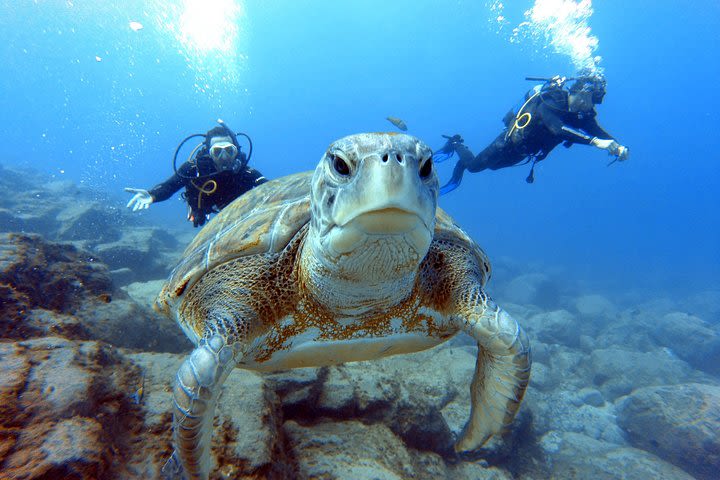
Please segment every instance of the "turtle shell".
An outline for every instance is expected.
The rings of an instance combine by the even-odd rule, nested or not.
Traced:
[[[155,309],[171,317],[182,297],[206,272],[225,262],[244,256],[281,252],[298,232],[310,221],[310,195],[313,172],[309,171],[279,178],[260,185],[240,196],[213,218],[197,235],[185,250],[179,263],[171,273],[155,302]],[[473,252],[484,269],[484,283],[489,279],[490,266],[485,254],[477,245],[453,220],[446,212],[437,208],[434,239],[463,244],[469,251]]]
[[[171,273],[155,302],[155,309],[168,315],[186,290],[197,282],[203,274],[218,265],[239,257],[282,251],[294,236],[310,220],[310,197],[312,170],[279,178],[257,186],[239,197],[217,214],[196,236],[185,250],[179,263]]]

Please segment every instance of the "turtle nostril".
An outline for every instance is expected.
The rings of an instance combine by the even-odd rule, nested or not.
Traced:
[[[402,158],[400,154],[398,153],[396,153],[395,157],[398,163],[402,163]]]
[[[384,163],[388,161],[389,157],[387,153],[382,156],[382,160]]]

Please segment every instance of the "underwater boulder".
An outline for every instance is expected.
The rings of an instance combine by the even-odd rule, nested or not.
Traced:
[[[700,379],[702,375],[693,370],[688,364],[671,353],[664,350],[656,350],[648,352],[638,352],[615,347],[613,348],[595,350],[583,359],[583,367],[586,371],[585,377],[589,380],[588,386],[593,386],[602,392],[606,399],[613,401],[618,397],[628,394],[637,388],[660,385],[672,385],[695,378]]]
[[[591,321],[594,323],[606,323],[612,320],[615,316],[617,312],[615,305],[602,295],[596,294],[581,295],[575,299],[574,306],[581,317],[586,321]]]
[[[123,469],[126,460],[141,451],[133,442],[137,429],[142,425],[138,408],[134,406],[129,395],[139,378],[139,369],[111,347],[97,342],[77,342],[59,338],[48,337],[20,342],[0,342],[0,429],[3,433],[3,440],[0,444],[0,460],[3,478],[45,479],[54,478],[68,478],[85,479],[130,477]]]
[[[59,244],[47,241],[38,235],[8,233],[0,235],[0,285],[5,285],[6,295],[9,295],[8,289],[14,292],[12,302],[17,303],[22,297],[25,309],[40,308],[65,313],[74,312],[87,297],[97,297],[104,301],[112,292],[112,284],[107,267],[88,252],[80,250],[71,245]]]
[[[225,478],[297,478],[288,474],[288,460],[283,442],[285,438],[282,428],[282,420],[279,397],[267,386],[263,375],[248,371],[235,370],[227,379],[216,409],[216,423],[219,427],[217,439],[212,446],[212,453],[219,470],[223,472]],[[172,392],[168,379],[174,377],[185,356],[165,353],[140,352],[127,354],[142,370],[145,376],[143,405],[144,417],[142,442],[148,445],[159,445],[164,451],[151,461],[163,463],[170,455],[172,426],[172,415],[168,405],[172,404]]]
[[[559,290],[556,284],[551,280],[549,276],[543,273],[524,273],[514,278],[504,285],[501,285],[498,289],[498,300],[504,304],[505,301],[519,304],[530,305],[535,305],[548,308],[556,308],[559,303]]]
[[[701,479],[716,479],[720,468],[720,386],[694,383],[676,385],[641,388],[622,398],[617,401],[618,423],[626,432],[632,444],[652,452],[669,462],[679,466]]]
[[[693,480],[693,477],[677,467],[641,449],[600,441],[579,433],[553,431],[543,436],[539,443],[544,455],[546,464],[545,470],[529,478],[576,479],[608,479],[638,480],[657,479]]]
[[[650,335],[660,346],[668,348],[673,352],[696,368],[714,374],[720,374],[720,326],[709,324],[696,316],[681,312],[674,312],[665,315],[658,320],[655,327],[649,331]]]
[[[143,348],[148,350],[179,352],[190,348],[190,343],[174,323],[130,299],[125,292],[114,288],[107,266],[90,253],[72,245],[50,242],[37,235],[9,233],[0,235],[0,337],[20,340],[51,335],[72,339],[101,340],[125,348]]]
[[[79,203],[74,202],[67,204],[57,215],[58,228],[55,236],[58,240],[71,241],[85,240],[94,243],[114,241],[120,237],[121,231],[118,226],[120,213],[95,201],[84,201]]]
[[[446,479],[509,480],[513,477],[505,471],[475,462],[446,463],[440,456],[434,453],[412,451],[384,424],[367,424],[357,420],[349,420],[338,422],[322,422],[310,427],[294,421],[288,421],[284,427],[292,450],[292,456],[297,460],[297,472],[290,478],[311,479],[396,480],[411,478],[424,479]]]
[[[164,230],[156,227],[133,227],[122,230],[119,239],[106,243],[99,243],[93,246],[92,250],[112,269],[129,268],[133,273],[132,277],[126,277],[136,281],[146,281],[164,278],[168,275],[171,266],[181,253],[176,239]]]
[[[592,329],[587,323],[579,321],[576,317],[566,310],[554,310],[554,311],[538,313],[526,319],[524,324],[528,331],[531,339],[536,339],[547,344],[559,344],[571,347],[578,347],[580,335]]]

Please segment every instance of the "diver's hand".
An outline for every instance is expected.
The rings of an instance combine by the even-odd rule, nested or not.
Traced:
[[[611,155],[615,156],[617,161],[623,161],[627,159],[629,155],[629,149],[619,144],[615,141],[612,141],[610,145],[606,148]]]
[[[617,153],[614,154],[617,158],[620,161],[624,161],[628,159],[629,157],[629,148],[621,145],[618,145],[617,149]]]
[[[611,155],[615,156],[617,160],[622,161],[626,160],[629,156],[629,149],[626,147],[619,144],[614,140],[606,139],[608,140],[596,138],[591,139],[591,144],[599,148],[607,150]]]
[[[131,208],[133,212],[134,211],[146,209],[155,201],[152,196],[147,190],[143,189],[131,188],[128,187],[123,190],[130,193],[134,193],[134,195],[127,204],[127,208]]]
[[[600,139],[596,137],[591,140],[590,144],[596,147],[610,151],[610,153],[613,153],[611,149],[614,143],[615,146],[619,145],[614,140],[608,139]]]

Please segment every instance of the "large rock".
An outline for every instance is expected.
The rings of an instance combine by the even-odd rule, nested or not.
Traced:
[[[590,387],[576,391],[560,391],[549,393],[542,393],[535,390],[528,391],[524,406],[531,411],[534,420],[533,425],[536,435],[541,436],[551,431],[572,432],[580,433],[590,438],[612,444],[627,445],[623,432],[616,423],[614,404],[605,402],[601,392]]]
[[[449,348],[441,346],[431,350],[410,355],[397,356],[370,362],[358,362],[306,372],[294,381],[290,379],[297,371],[267,377],[283,399],[285,417],[306,424],[316,422],[323,417],[341,420],[353,418],[368,423],[383,423],[404,441],[409,448],[430,451],[449,458],[454,457],[453,446],[455,438],[469,417],[470,407],[470,387],[475,364],[475,350],[468,348]],[[503,441],[512,442],[513,435],[507,435]],[[506,448],[500,441],[493,448]]]
[[[545,273],[523,273],[510,281],[498,289],[498,299],[509,302],[527,305],[535,305],[552,308],[559,303],[559,292],[557,287]]]
[[[693,480],[693,477],[682,470],[642,450],[599,441],[579,433],[565,432],[550,432],[541,438],[540,447],[546,456],[545,470],[529,478],[550,478],[560,480],[568,479],[619,480],[643,480],[652,479],[675,480]]]
[[[720,289],[702,291],[694,294],[684,302],[684,310],[690,312],[703,318],[713,325],[720,325]]]
[[[191,344],[172,321],[131,300],[123,291],[114,289],[107,267],[90,253],[70,245],[47,242],[38,235],[0,234],[0,335],[5,338],[22,339],[52,335],[57,335],[72,339],[97,339],[119,346],[131,348],[143,348],[147,350],[181,352],[191,348]]]
[[[649,330],[649,334],[660,345],[670,349],[681,358],[685,360],[696,368],[716,374],[720,374],[720,325],[710,325],[698,317],[681,312],[674,312],[665,315],[658,320],[655,328]]]
[[[14,234],[0,234],[0,284],[5,286],[7,295],[8,289],[13,291],[14,302],[24,301],[23,309],[41,308],[66,313],[72,313],[88,298],[92,297],[106,301],[112,292],[112,285],[106,265],[99,262],[88,252],[79,250],[72,246],[48,242],[38,235]]]
[[[594,351],[582,361],[586,370],[585,377],[611,401],[620,396],[627,395],[634,389],[646,386],[674,384],[689,378],[702,378],[699,374],[693,371],[688,364],[667,350],[656,350],[648,352],[629,351],[621,348],[608,348]]]
[[[455,479],[462,478],[502,480],[512,478],[509,474],[495,468],[490,468],[474,463],[447,464],[436,454],[410,451],[405,444],[385,426],[381,424],[366,425],[356,420],[335,422],[323,422],[308,428],[291,420],[286,423],[285,429],[294,456],[297,461],[297,472],[286,478],[307,479],[399,480],[408,478],[425,479]]]
[[[531,378],[531,386],[545,392],[555,392],[561,390],[568,390],[572,391],[592,386],[592,379],[588,377],[586,372],[582,365],[586,356],[577,350],[556,344],[545,344],[541,342],[531,340],[533,351],[533,362]]]
[[[164,230],[153,227],[135,227],[123,230],[120,238],[112,242],[95,244],[92,249],[111,269],[128,268],[133,272],[135,281],[145,281],[165,278],[168,274],[171,266],[180,254],[177,240]]]
[[[56,234],[58,240],[68,241],[87,240],[92,244],[117,240],[121,234],[118,225],[121,221],[119,212],[95,201],[84,201],[78,203],[72,202],[65,206],[57,215],[56,219],[59,224]]]
[[[56,225],[55,218],[62,207],[56,196],[51,191],[47,191],[45,187],[51,184],[50,180],[34,171],[4,168],[0,165],[0,191],[13,193],[5,196],[0,207],[0,232],[10,232],[15,231],[32,232],[47,235],[52,233]]]
[[[649,387],[636,390],[629,395],[618,400],[617,405],[619,425],[626,431],[632,443],[638,447],[655,453],[662,458],[683,468],[699,478],[708,479],[716,479],[720,470],[720,386],[697,384],[682,384],[671,386]]]
[[[129,398],[139,381],[139,369],[111,348],[96,342],[75,342],[59,338],[49,337],[14,343],[0,342],[0,428],[3,440],[0,444],[0,460],[3,478],[33,479],[66,478],[88,479],[128,477],[124,462],[140,452],[135,439],[141,423],[140,411]],[[146,445],[143,452],[152,458],[152,445]]]
[[[629,308],[616,313],[614,320],[600,324],[601,330],[584,339],[581,337],[581,348],[589,353],[599,349],[609,349],[621,347],[626,350],[643,351],[649,351],[657,348],[657,344],[652,339],[649,334],[656,326],[659,314],[637,308]]]
[[[0,190],[13,192],[0,207],[0,232],[19,232],[39,234],[51,241],[73,242],[79,248],[90,251],[119,274],[114,277],[127,283],[166,277],[169,267],[180,253],[180,247],[175,238],[164,230],[149,226],[143,227],[141,218],[129,212],[113,199],[102,193],[64,181],[59,181],[40,172],[0,168]],[[136,276],[130,278],[122,268],[131,268]]]
[[[566,310],[556,310],[554,311],[538,313],[523,321],[523,323],[532,339],[537,338],[540,342],[561,344],[572,347],[578,347],[580,335],[592,330],[592,325],[587,323],[578,321],[571,313]]]
[[[583,295],[576,298],[574,307],[585,322],[605,323],[611,320],[615,317],[617,310],[614,304],[605,297],[598,294],[592,294],[588,295]]]
[[[223,478],[294,478],[286,473],[293,468],[285,450],[280,401],[273,391],[267,388],[262,375],[238,369],[233,371],[224,384],[217,404],[215,425],[213,429],[212,455],[215,463],[214,470],[223,472]],[[171,385],[185,356],[156,353],[138,353],[127,355],[141,368],[145,378],[145,395],[143,401],[145,416],[145,431],[152,432],[147,441],[159,443],[163,446],[163,456],[157,460],[162,463],[169,457],[172,425],[172,398]]]
[[[151,309],[157,296],[165,282],[164,280],[153,280],[146,282],[133,282],[121,288],[135,301],[139,304]]]

